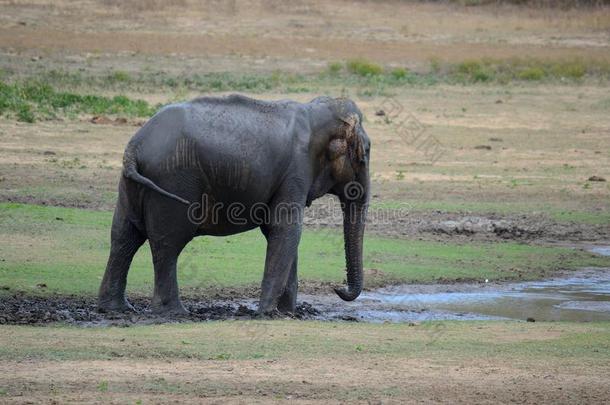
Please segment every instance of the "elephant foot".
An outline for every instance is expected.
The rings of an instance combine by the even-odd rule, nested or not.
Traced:
[[[119,312],[124,313],[128,312],[132,312],[136,313],[138,312],[128,301],[124,296],[120,298],[100,298],[98,301],[97,309],[99,313]]]
[[[189,314],[189,312],[183,305],[179,300],[173,302],[165,303],[155,302],[154,298],[151,305],[151,309],[153,313],[157,315],[166,317],[171,316],[185,316]]]
[[[285,302],[279,301],[277,309],[280,313],[288,315],[294,315],[296,312],[296,304],[292,302]]]
[[[281,298],[275,302],[271,300],[261,300],[259,304],[258,314],[268,316],[274,317],[291,316],[296,313],[296,300],[293,296],[289,296],[285,294]]]
[[[282,310],[278,308],[263,310],[259,308],[255,317],[257,319],[265,319],[269,320],[276,319],[295,319],[295,309],[290,310],[286,309]]]

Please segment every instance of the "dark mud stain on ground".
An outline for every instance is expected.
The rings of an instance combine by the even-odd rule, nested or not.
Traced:
[[[189,315],[179,316],[158,316],[148,310],[148,300],[141,298],[130,301],[138,313],[101,313],[96,310],[96,299],[71,296],[58,296],[36,297],[16,295],[0,297],[0,324],[20,324],[24,325],[41,324],[48,324],[57,322],[85,326],[128,326],[136,324],[150,324],[174,322],[196,322],[216,320],[241,319],[259,319],[256,309],[256,302],[252,300],[200,300],[189,298],[183,300],[183,304],[189,310]],[[292,318],[299,319],[311,319],[320,314],[310,304],[303,302],[298,305],[296,313]]]

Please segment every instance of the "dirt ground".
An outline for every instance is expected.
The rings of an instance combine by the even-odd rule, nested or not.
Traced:
[[[360,403],[419,403],[423,402],[450,403],[569,403],[576,401],[604,403],[610,395],[602,369],[580,367],[558,368],[549,373],[549,369],[529,362],[526,371],[515,365],[487,360],[442,366],[435,362],[418,359],[392,360],[382,358],[383,367],[354,362],[328,364],[317,360],[239,361],[129,360],[117,359],[110,361],[45,361],[2,362],[0,369],[4,377],[0,379],[11,392],[21,390],[22,394],[5,399],[9,403],[33,403],[51,401],[63,402],[110,403],[168,403],[185,402],[242,403],[296,402],[301,403],[342,403],[346,401]],[[106,392],[97,388],[106,381],[111,390]]]
[[[607,31],[610,26],[607,10],[560,10],[532,9],[507,6],[491,7],[467,7],[399,2],[299,1],[290,5],[274,0],[220,2],[216,1],[192,2],[187,0],[164,2],[141,0],[128,3],[109,1],[82,1],[77,8],[67,1],[47,2],[2,1],[0,47],[18,52],[35,50],[44,54],[62,51],[77,53],[108,54],[198,55],[214,59],[228,55],[251,58],[273,70],[275,60],[282,60],[284,68],[291,64],[298,70],[323,66],[329,59],[341,60],[359,56],[383,63],[407,64],[411,67],[423,67],[432,58],[449,61],[486,57],[500,58],[530,55],[547,58],[584,57],[609,61]],[[226,65],[217,65],[215,71],[226,71]]]

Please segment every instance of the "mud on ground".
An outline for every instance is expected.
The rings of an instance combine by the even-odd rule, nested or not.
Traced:
[[[138,324],[149,324],[183,322],[197,322],[217,320],[234,320],[261,319],[256,310],[256,301],[249,299],[225,299],[217,300],[189,298],[183,298],[183,304],[190,314],[178,316],[173,315],[163,316],[153,314],[149,309],[150,300],[142,298],[137,298],[130,300],[137,313],[101,313],[97,311],[96,301],[93,297],[71,296],[54,296],[42,297],[14,295],[0,297],[0,325],[44,325],[54,323],[61,323],[82,326],[120,326],[127,327]],[[298,303],[296,314],[291,316],[276,314],[271,317],[298,319],[311,319],[320,313],[307,302]]]

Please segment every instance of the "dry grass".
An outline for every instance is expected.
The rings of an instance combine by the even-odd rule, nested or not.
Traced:
[[[499,59],[534,54],[539,58],[561,59],[579,57],[586,59],[608,60],[606,32],[610,29],[610,13],[608,7],[597,9],[552,9],[509,6],[464,7],[448,4],[385,1],[381,2],[361,2],[351,8],[341,1],[326,2],[301,0],[297,6],[288,8],[276,1],[195,2],[188,0],[177,0],[161,4],[157,1],[107,2],[83,1],[78,8],[66,1],[47,3],[16,2],[5,5],[5,12],[0,18],[0,46],[55,51],[59,48],[76,52],[132,52],[150,54],[165,54],[176,53],[209,57],[228,54],[249,55],[263,60],[265,64],[274,63],[269,57],[292,60],[306,66],[328,60],[347,60],[363,56],[377,63],[404,64],[415,67],[436,58],[449,62],[460,62],[465,59],[486,57]]]
[[[228,322],[193,325],[169,325],[103,329],[3,327],[0,337],[0,350],[11,353],[0,366],[0,397],[3,402],[47,401],[100,403],[115,402],[198,402],[202,401],[264,403],[275,401],[316,403],[365,401],[389,403],[444,402],[460,403],[521,401],[541,403],[560,403],[578,401],[603,402],[610,393],[605,377],[608,371],[608,326],[603,324],[532,324],[495,322],[433,323],[412,326],[278,321],[274,322]]]

